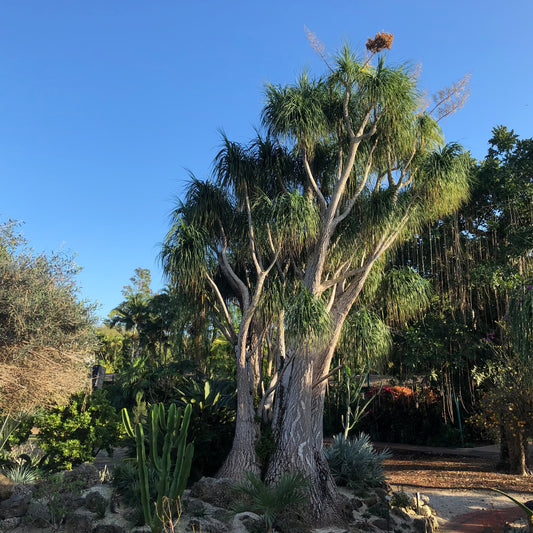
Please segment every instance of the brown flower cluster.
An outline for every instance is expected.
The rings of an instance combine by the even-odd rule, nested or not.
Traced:
[[[366,45],[367,50],[374,53],[378,53],[385,49],[391,49],[392,44],[394,36],[390,33],[382,32],[376,34],[374,38],[368,38]]]

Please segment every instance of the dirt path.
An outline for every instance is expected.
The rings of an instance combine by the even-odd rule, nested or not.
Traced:
[[[485,454],[481,457],[453,455],[444,455],[440,453],[423,453],[419,451],[405,450],[393,450],[394,456],[385,462],[385,468],[388,480],[395,490],[403,490],[425,494],[430,497],[430,505],[437,510],[442,531],[449,533],[482,533],[486,527],[491,527],[494,533],[499,533],[507,522],[516,527],[525,525],[524,514],[513,502],[490,489],[497,488],[506,492],[523,502],[533,499],[533,478],[504,474],[496,471],[497,454]]]

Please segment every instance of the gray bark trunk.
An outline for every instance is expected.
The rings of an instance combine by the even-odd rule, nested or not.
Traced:
[[[227,477],[237,480],[241,479],[246,471],[259,474],[262,469],[255,450],[255,445],[259,435],[259,426],[255,419],[253,371],[250,367],[250,363],[245,361],[244,354],[239,354],[242,364],[237,364],[237,405],[235,434],[231,450],[217,475],[219,477]]]
[[[322,442],[322,427],[318,428],[318,422],[313,416],[313,359],[303,350],[295,356],[284,374],[276,393],[276,408],[274,422],[274,433],[276,440],[276,448],[270,460],[265,478],[266,483],[275,483],[284,472],[300,472],[309,480],[309,512],[314,522],[333,524],[338,518],[336,487],[323,451]]]

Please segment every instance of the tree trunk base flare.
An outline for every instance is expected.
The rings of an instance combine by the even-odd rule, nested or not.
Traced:
[[[261,465],[255,453],[255,447],[235,446],[235,443],[216,476],[218,478],[230,478],[238,481],[243,479],[245,472],[250,472],[260,476],[261,470]]]
[[[301,462],[302,454],[290,455],[278,449],[272,457],[264,480],[270,484],[275,484],[284,472],[301,472],[308,481],[308,501],[302,506],[304,513],[304,520],[315,526],[323,526],[342,525],[343,522],[339,505],[337,489],[325,456],[322,449],[310,451],[305,454],[305,463]]]

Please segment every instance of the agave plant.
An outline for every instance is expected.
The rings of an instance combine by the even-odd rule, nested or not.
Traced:
[[[333,443],[326,452],[327,457],[333,476],[338,483],[352,488],[361,488],[381,485],[385,480],[383,469],[383,461],[391,456],[389,450],[375,451],[368,435],[361,433],[356,438],[350,439],[341,434],[335,436]]]
[[[246,496],[246,501],[241,501],[232,506],[235,512],[251,511],[262,515],[264,521],[267,529],[267,533],[271,533],[273,524],[277,516],[288,506],[302,504],[307,500],[306,490],[308,486],[308,482],[300,472],[296,473],[284,473],[276,484],[271,486],[265,484],[256,474],[249,472],[244,472],[245,480],[234,484],[233,488],[237,495]]]
[[[5,470],[5,475],[12,480],[15,484],[30,484],[34,482],[38,479],[39,475],[38,470],[29,463],[26,462],[22,464],[17,464]]]

